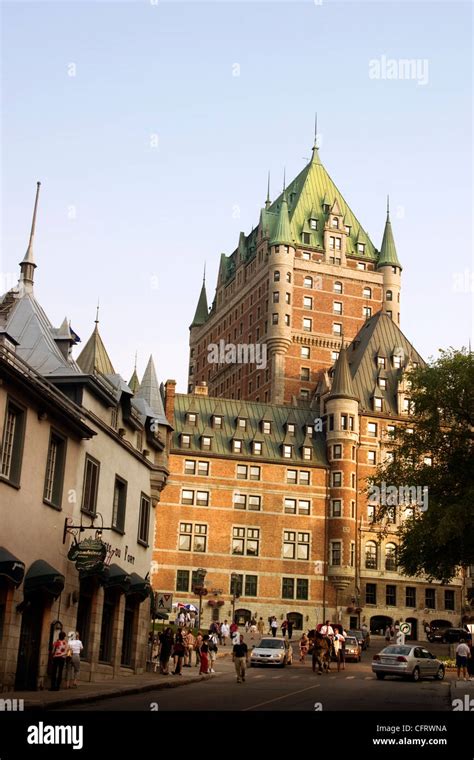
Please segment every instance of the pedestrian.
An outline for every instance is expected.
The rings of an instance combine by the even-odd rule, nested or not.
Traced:
[[[199,630],[197,635],[195,641],[194,647],[196,655],[195,667],[196,667],[201,664],[200,663],[200,652],[203,640],[203,637],[201,631]]]
[[[208,674],[209,670],[209,635],[203,635],[203,640],[200,649],[200,665],[199,674]]]
[[[285,637],[287,632],[288,625],[288,621],[285,619],[281,625],[282,637]]]
[[[245,681],[246,671],[246,667],[248,663],[248,648],[244,641],[242,633],[239,637],[239,642],[233,645],[233,660],[237,676],[237,683]]]
[[[185,650],[185,646],[182,632],[178,631],[175,636],[175,640],[173,649],[174,669],[172,672],[173,675],[182,675],[182,669],[184,658]]]
[[[309,644],[309,639],[305,632],[303,632],[302,637],[301,637],[299,646],[300,648],[300,662],[304,663],[305,661],[305,657],[308,652]]]
[[[52,655],[51,691],[59,691],[62,678],[62,675],[66,659],[67,648],[66,633],[62,630],[59,634],[58,639],[53,644],[51,653]]]
[[[222,641],[222,645],[226,647],[228,636],[229,638],[230,632],[230,628],[226,619],[224,621],[221,625],[221,630],[220,630]]]
[[[288,638],[290,641],[292,637],[293,627],[293,623],[289,618],[287,621],[287,626]]]
[[[209,673],[215,673],[214,665],[216,661],[218,649],[218,639],[217,634],[213,634],[210,638],[209,643]]]
[[[461,668],[463,673],[463,677],[465,681],[469,680],[467,676],[467,671],[468,661],[471,656],[470,648],[466,643],[464,638],[462,638],[456,649],[456,657],[457,675],[458,679],[460,678]]]
[[[250,622],[247,620],[246,620],[244,625],[244,629],[246,633],[247,633],[250,627]]]
[[[73,680],[72,687],[77,689],[77,681],[80,670],[80,654],[83,649],[83,645],[80,639],[79,632],[76,631],[73,638],[69,641],[67,654],[66,657],[66,688],[70,688],[71,675],[73,674]]]
[[[470,657],[468,657],[468,662],[467,667],[470,681],[474,681],[474,646],[472,636],[472,634],[470,639],[467,643],[470,651]]]
[[[333,645],[335,654],[337,659],[337,670],[339,673],[341,669],[344,670],[345,668],[345,639],[342,633],[336,632],[334,639]]]
[[[387,625],[385,632],[385,640],[387,644],[389,644],[391,639],[391,629],[390,625]]]
[[[257,627],[258,633],[262,636],[263,636],[265,628],[265,624],[263,619],[264,618],[260,617],[258,623],[257,622]]]
[[[277,627],[278,629],[278,624],[275,616],[273,616],[270,624],[272,635],[274,637],[276,637]]]
[[[195,638],[190,628],[184,637],[185,648],[184,667],[192,667],[192,656],[194,649],[195,642]]]
[[[235,621],[233,621],[230,626],[230,635],[231,637],[232,645],[235,645],[239,640],[238,626]]]
[[[153,665],[153,669],[156,674],[159,665],[159,657],[160,645],[158,637],[154,637],[152,645],[151,658]]]
[[[164,675],[169,675],[169,661],[173,646],[173,635],[172,630],[169,626],[165,631],[161,633],[159,637],[160,645],[159,659],[160,665],[160,673]]]

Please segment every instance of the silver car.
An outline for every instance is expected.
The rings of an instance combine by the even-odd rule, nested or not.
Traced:
[[[250,660],[251,667],[258,665],[277,665],[283,668],[286,664],[291,665],[292,661],[292,650],[291,645],[286,639],[270,637],[272,638],[263,638],[257,646],[252,649]]]
[[[445,671],[444,664],[426,649],[420,646],[408,645],[393,645],[385,647],[379,654],[374,655],[372,663],[372,670],[381,681],[387,675],[395,675],[405,677],[409,677],[416,682],[425,677],[432,677],[440,681],[444,679]]]

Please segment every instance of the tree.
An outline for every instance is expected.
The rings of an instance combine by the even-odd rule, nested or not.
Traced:
[[[474,360],[471,351],[450,349],[441,352],[440,359],[407,372],[407,378],[411,384],[410,395],[412,404],[413,426],[401,425],[396,427],[393,437],[393,460],[385,462],[378,467],[375,477],[370,480],[371,487],[405,486],[416,487],[419,495],[427,487],[427,503],[414,510],[413,516],[403,521],[399,530],[400,542],[398,562],[405,574],[414,576],[423,574],[446,583],[456,575],[460,567],[474,566]],[[382,503],[377,510],[376,521],[383,521],[390,506]]]

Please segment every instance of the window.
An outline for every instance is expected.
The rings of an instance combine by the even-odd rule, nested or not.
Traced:
[[[209,504],[209,492],[205,491],[196,491],[196,505],[199,506],[208,506]]]
[[[342,446],[341,444],[337,444],[333,446],[333,459],[341,459],[342,457]]]
[[[272,313],[272,324],[274,325],[278,324],[278,313]]]
[[[341,415],[341,430],[347,430],[348,428],[348,415],[344,413],[342,414]]]
[[[313,309],[313,301],[312,297],[308,296],[304,296],[303,301],[303,308],[309,310]]]
[[[304,287],[311,288],[313,288],[313,278],[310,276],[305,276],[304,279]]]
[[[149,498],[145,494],[141,494],[140,501],[140,507],[137,542],[148,547],[150,515],[150,509],[151,503]]]
[[[376,452],[372,450],[369,450],[368,453],[368,464],[373,465],[377,464],[376,463]]]
[[[425,607],[429,609],[436,609],[435,594],[435,589],[425,589]]]
[[[223,420],[222,416],[218,415],[214,415],[213,418],[213,427],[216,429],[222,428],[222,424]]]
[[[310,260],[311,258],[311,256],[309,252],[305,251],[303,251],[301,255],[303,260]]]
[[[330,565],[335,566],[340,566],[342,558],[342,541],[330,541]]]
[[[209,474],[209,462],[203,461],[199,461],[198,464],[198,475],[201,476],[208,476]]]
[[[261,496],[257,495],[251,495],[236,493],[234,496],[234,509],[247,509],[250,511],[260,511],[261,507]]]
[[[207,544],[207,525],[203,524],[184,523],[180,523],[179,543],[178,547],[180,551],[184,551],[205,552]]]
[[[285,302],[288,304],[292,303],[291,302],[291,294],[287,292],[285,294]]]
[[[341,238],[337,237],[335,239],[335,249],[340,251],[341,249]],[[337,263],[341,263],[339,259]]]
[[[26,417],[25,410],[10,400],[8,400],[7,404],[2,443],[0,472],[1,476],[14,485],[20,485],[20,480]]]
[[[396,586],[394,585],[387,585],[386,588],[386,605],[389,606],[396,606]]]
[[[50,437],[47,460],[44,490],[44,501],[58,508],[61,508],[65,460],[66,454],[66,439],[52,431]]]
[[[241,526],[243,527],[234,527],[232,530],[232,554],[237,555],[258,556],[259,552],[260,529],[256,528],[248,528]]]
[[[296,600],[307,600],[309,592],[309,581],[305,578],[288,578],[282,577],[282,598],[287,599],[295,599],[295,584],[296,586]]]
[[[309,560],[310,534],[306,532],[284,531],[283,538],[283,558],[288,559]]]
[[[378,384],[381,389],[386,389],[387,387],[387,382],[385,378],[379,377],[378,380]]]
[[[191,442],[191,436],[188,434],[181,434],[181,447],[184,448],[190,448]]]
[[[283,457],[286,458],[291,458],[292,454],[292,446],[290,445],[283,445],[282,449],[283,451]]]
[[[194,502],[194,491],[192,490],[183,489],[181,497],[181,503],[187,505],[192,505]]]
[[[297,470],[290,469],[292,470],[287,470],[287,483],[292,484],[297,484],[297,477],[298,475]]]
[[[377,366],[380,368],[385,369],[386,367],[386,362],[385,357],[379,356],[377,358]]]
[[[202,436],[201,439],[201,446],[202,450],[210,450],[211,448],[211,437],[206,436]]]
[[[194,426],[197,424],[197,414],[195,413],[188,412],[186,416],[187,425]]]
[[[317,228],[317,219],[311,218],[309,221],[310,228],[313,230],[316,230]]]
[[[341,517],[342,513],[341,500],[332,500],[331,503],[331,517]]]
[[[333,334],[338,335],[338,336],[342,335],[342,324],[340,323],[333,323]]]
[[[355,517],[356,506],[355,501],[351,501],[351,518],[354,519]]]
[[[300,389],[300,394],[299,394],[301,399],[305,399],[305,400],[309,399],[309,390],[307,389],[302,389],[304,388]]]
[[[127,492],[127,482],[118,476],[116,476],[115,481],[113,501],[112,520],[112,527],[119,532],[124,533],[125,525],[126,500]]]
[[[373,407],[374,411],[382,411],[383,404],[382,399],[378,397],[374,397],[373,402]]]
[[[333,362],[337,361],[338,357],[339,359],[339,353],[341,352],[333,350],[331,353],[331,358]]]
[[[260,456],[262,453],[262,443],[255,440],[252,444],[252,450],[254,455]]]
[[[284,510],[286,514],[301,514],[310,515],[310,500],[304,499],[284,498]]]
[[[397,569],[397,548],[395,544],[391,543],[386,545],[385,552],[385,570],[395,572]]]
[[[338,487],[342,486],[342,472],[338,471],[332,473],[332,479],[331,477],[333,487]]]
[[[196,461],[194,460],[185,460],[184,470],[185,474],[194,475],[196,471]]]
[[[333,228],[339,229],[339,220],[337,217],[333,217],[331,223]]]
[[[364,306],[363,309],[363,316],[367,319],[369,319],[372,315],[372,308],[367,306]]]
[[[372,422],[368,422],[368,435],[374,437],[378,436],[377,435],[377,423]]]
[[[241,430],[246,430],[247,424],[247,420],[244,418],[238,418],[237,425]]]
[[[176,579],[176,591],[187,592],[189,591],[189,574],[190,576],[189,570],[182,570],[178,569]]]
[[[355,489],[355,484],[356,478],[355,473],[351,473],[351,488],[354,489]]]
[[[329,432],[334,430],[334,415],[332,414],[331,413],[328,417]]]
[[[342,313],[342,302],[335,301],[334,303],[333,301],[333,312],[339,315],[343,314]]]
[[[290,316],[289,314],[285,314],[285,324],[286,326],[290,326]]]
[[[334,292],[338,294],[342,294],[343,290],[343,287],[341,282],[337,281],[335,282],[334,283],[333,288]]]
[[[377,545],[374,541],[370,541],[366,543],[365,550],[365,565],[366,569],[377,569]]]
[[[236,439],[235,438],[232,442],[233,448],[232,447],[233,453],[241,453],[242,451],[242,440]]]
[[[306,331],[310,332],[312,329],[312,319],[310,318],[303,318],[303,330]]]
[[[265,434],[270,434],[271,432],[271,423],[268,421],[262,421],[262,432]]]
[[[406,587],[406,602],[405,606],[408,607],[412,608],[416,608],[416,587]]]
[[[300,354],[302,359],[310,359],[310,348],[306,346],[301,346],[301,352]]]
[[[364,287],[363,290],[363,297],[366,298],[372,298],[372,291],[370,287]]]
[[[83,496],[81,510],[92,515],[96,513],[97,503],[97,496],[100,466],[99,462],[88,455],[86,455],[83,491]]]
[[[303,244],[308,245],[309,245],[311,241],[311,237],[310,233],[304,232],[302,234],[302,240]]]
[[[394,355],[392,358],[394,368],[401,368],[402,364],[402,357],[398,355]]]
[[[303,381],[309,381],[310,379],[310,368],[308,367],[301,367],[300,372],[300,379]]]
[[[274,277],[273,278],[274,282],[279,282],[280,280],[280,273],[279,271],[275,271],[274,273]]]
[[[444,595],[444,606],[445,610],[449,610],[454,611],[455,609],[455,594],[454,590],[445,590]]]
[[[295,499],[289,498],[285,498],[284,501],[284,509],[285,513],[294,514],[296,514],[297,504],[297,500]]]
[[[366,265],[365,262],[357,262],[357,269],[362,271],[366,269]]]
[[[304,460],[308,460],[312,459],[312,448],[308,446],[303,446],[302,449],[302,457]]]
[[[288,435],[295,435],[295,425],[292,423],[286,423],[286,431]]]
[[[274,291],[273,294],[273,303],[278,303],[279,301],[279,291]]]
[[[292,273],[288,272],[286,274],[286,281],[289,283],[291,283],[291,274]],[[286,245],[286,252],[288,252],[288,248]]]
[[[246,575],[245,577],[244,596],[249,597],[257,597],[257,583],[258,577],[255,575]]]
[[[367,583],[366,586],[366,604],[371,604],[376,605],[376,590],[377,588],[376,584],[371,583]]]
[[[365,252],[365,244],[363,243],[358,243],[357,245],[357,249],[358,253],[362,253],[363,255]]]
[[[334,249],[335,247],[335,237],[331,236],[329,239],[329,245],[330,249]]]
[[[392,291],[388,290],[386,293],[386,300],[388,301],[392,301],[393,299],[393,295]]]

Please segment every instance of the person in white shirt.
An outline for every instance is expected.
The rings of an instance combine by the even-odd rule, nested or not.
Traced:
[[[463,677],[466,682],[468,680],[467,673],[467,668],[468,660],[471,655],[469,647],[463,638],[458,645],[456,649],[456,655],[457,677],[460,678],[461,668],[463,672]]]
[[[328,619],[325,624],[325,625],[322,626],[320,633],[324,636],[322,637],[326,636],[332,639],[334,638],[334,630],[332,626],[331,627],[330,622]]]
[[[224,646],[226,646],[226,642],[228,637],[229,637],[230,632],[230,628],[226,619],[222,624],[221,626],[220,633],[223,645]]]
[[[345,668],[345,638],[340,632],[336,632],[334,636],[333,646],[337,660],[337,672],[341,671],[341,665],[343,671]]]
[[[77,680],[80,670],[80,654],[83,649],[83,645],[80,639],[78,632],[75,632],[75,637],[70,639],[68,643],[68,648],[66,654],[66,688],[70,688],[71,673],[74,673],[72,686],[77,689]]]

